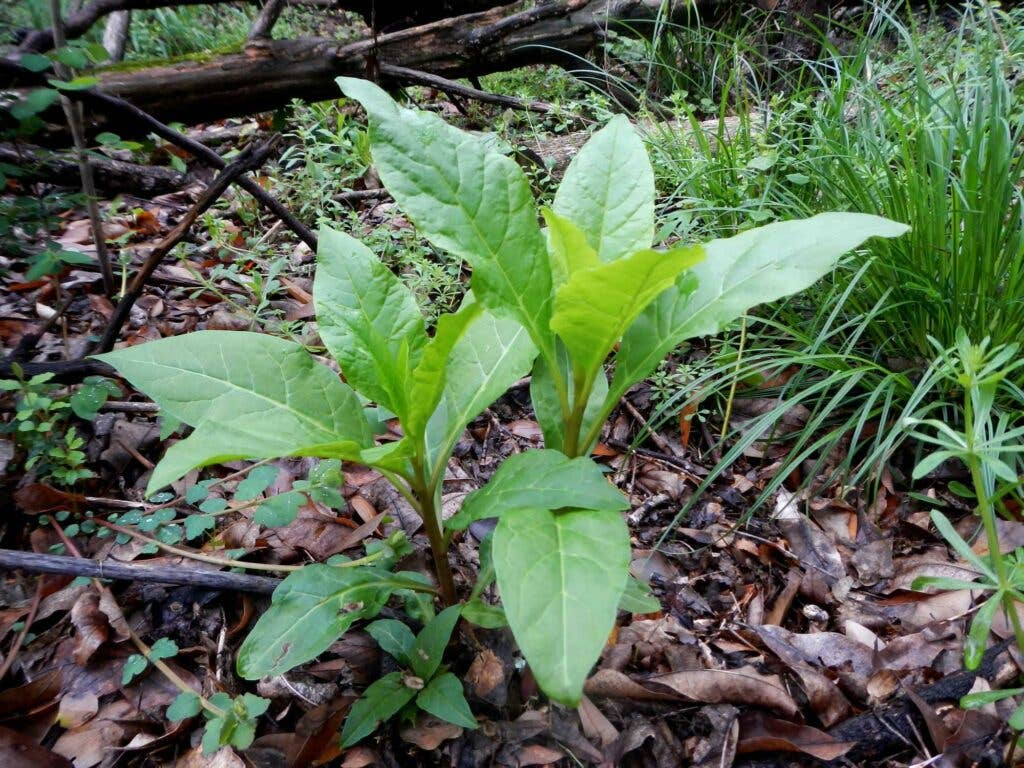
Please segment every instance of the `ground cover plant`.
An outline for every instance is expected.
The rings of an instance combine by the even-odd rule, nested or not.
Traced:
[[[907,226],[864,214],[826,214],[814,219],[776,224],[703,245],[654,250],[654,180],[642,144],[627,121],[619,117],[595,135],[570,165],[541,230],[526,178],[511,160],[431,114],[402,109],[378,87],[364,81],[340,79],[345,94],[358,100],[369,115],[371,152],[379,175],[423,237],[473,266],[473,292],[456,312],[440,316],[432,338],[408,289],[362,244],[341,232],[322,228],[314,293],[321,337],[347,379],[345,384],[298,345],[255,334],[202,332],[125,349],[99,356],[194,432],[167,452],[149,481],[153,493],[195,467],[237,458],[310,455],[358,462],[376,468],[412,503],[427,529],[442,602],[453,607],[458,599],[448,563],[447,537],[439,506],[441,481],[456,441],[469,420],[532,368],[531,396],[545,435],[545,449],[510,458],[447,526],[455,531],[482,517],[500,518],[490,546],[504,614],[541,688],[554,700],[574,705],[611,628],[628,579],[629,545],[621,510],[628,505],[588,457],[608,414],[631,385],[652,372],[667,352],[686,338],[715,332],[750,306],[805,287],[832,268],[839,256],[871,236],[902,236]],[[410,576],[346,563],[307,566],[288,577],[238,653],[238,671],[249,680],[281,673],[318,656],[356,620],[374,617],[396,589],[430,590]],[[399,419],[403,439],[376,446],[360,396]],[[412,697],[391,695],[377,719],[389,717]],[[603,362],[620,341],[610,383]]]

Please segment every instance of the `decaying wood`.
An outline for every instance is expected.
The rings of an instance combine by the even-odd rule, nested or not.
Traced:
[[[180,189],[188,184],[188,175],[170,168],[149,166],[94,155],[90,158],[96,189],[108,195],[127,193],[148,197],[162,194]],[[19,166],[20,180],[30,182],[40,181],[65,186],[76,187],[79,183],[79,170],[76,158],[66,152],[52,152],[32,145],[22,144],[17,145],[0,144],[0,162]]]
[[[548,62],[577,70],[587,53],[606,40],[611,31],[639,31],[652,29],[650,23],[664,7],[662,0],[557,0],[520,11],[515,3],[343,44],[328,39],[270,40],[256,50],[212,59],[133,71],[100,72],[102,91],[122,97],[163,121],[199,122],[275,109],[296,98],[313,101],[337,98],[335,78],[340,75],[366,77],[374,74],[374,62],[419,71],[453,79]],[[682,23],[691,12],[692,3],[670,3],[669,16]],[[381,73],[384,82],[394,80]]]
[[[102,561],[5,549],[0,549],[0,570],[20,570],[31,573],[45,573],[153,583],[199,586],[214,589],[270,594],[281,581],[276,578],[198,568],[182,564],[173,566],[131,565],[108,560]]]

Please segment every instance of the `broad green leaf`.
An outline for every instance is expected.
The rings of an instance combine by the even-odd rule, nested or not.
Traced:
[[[408,417],[402,424],[406,434],[415,437],[421,435],[443,394],[448,368],[448,362],[455,346],[482,312],[482,307],[470,297],[456,313],[440,315],[434,335],[424,350],[421,360],[412,373]],[[462,373],[456,369],[452,371],[454,376]]]
[[[642,614],[653,613],[661,610],[661,605],[657,598],[653,595],[648,584],[642,582],[631,575],[626,581],[626,585],[618,606],[619,610],[635,614]]]
[[[422,680],[430,680],[438,669],[454,628],[460,617],[461,605],[453,605],[444,610],[432,619],[418,635],[409,659],[413,670]]]
[[[908,227],[877,216],[855,213],[823,213],[807,219],[775,223],[743,232],[731,238],[714,240],[704,245],[706,258],[689,272],[697,279],[696,289],[690,284],[686,290],[669,289],[645,310],[625,335],[616,357],[617,365],[609,395],[609,402],[617,402],[631,384],[649,375],[671,350],[686,339],[717,333],[757,304],[769,302],[803,290],[831,271],[841,256],[871,237],[897,237],[908,231]]]
[[[479,300],[490,309],[511,312],[529,331],[536,344],[547,344],[550,338],[548,322],[551,314],[551,275],[545,243],[539,226],[529,182],[515,161],[489,147],[486,141],[446,124],[438,115],[400,108],[382,89],[368,81],[342,77],[336,80],[346,96],[359,101],[368,114],[371,150],[375,167],[389,192],[420,233],[433,244],[467,261],[473,268],[472,286]]]
[[[250,680],[283,673],[316,657],[347,630],[354,621],[375,616],[394,590],[409,586],[409,582],[398,575],[368,567],[342,568],[314,563],[292,573],[275,589],[270,607],[260,618],[240,648],[237,657],[237,668],[239,676]]]
[[[630,557],[628,530],[619,512],[612,510],[576,510],[557,512],[540,509],[515,509],[503,514],[494,533],[493,554],[501,597],[511,629],[542,690],[553,699],[569,707],[578,703],[586,676],[597,659],[614,624],[618,604],[625,587]]]
[[[433,679],[417,696],[416,703],[419,708],[447,722],[466,728],[472,729],[477,727],[477,722],[471,712],[466,700],[462,684],[454,674],[447,672]]]
[[[380,724],[390,718],[405,706],[416,695],[417,691],[404,685],[401,672],[392,672],[379,679],[366,689],[362,697],[352,707],[341,733],[342,748],[350,747],[375,731]]]
[[[570,458],[555,450],[546,449],[529,451],[514,455],[505,460],[486,485],[466,497],[459,512],[445,523],[450,530],[462,530],[478,519],[498,516],[518,508],[533,508],[556,509],[571,507],[583,509],[623,510],[629,506],[627,500],[606,478],[597,464],[587,457]]]
[[[930,588],[953,591],[958,590],[986,590],[992,588],[984,583],[969,582],[962,580],[945,577],[918,576],[911,582],[911,589],[915,591]]]
[[[206,514],[193,514],[186,517],[184,521],[185,537],[189,540],[193,539],[205,532],[215,528],[216,522],[214,516]]]
[[[665,252],[650,250],[640,251],[594,268],[576,272],[557,290],[551,326],[565,344],[575,364],[588,372],[596,369],[644,308],[675,282],[680,273],[700,262],[704,255],[701,247],[681,247]]]
[[[1024,731],[1024,704],[1020,704],[1013,712],[1007,720],[1007,723],[1012,730],[1019,732]]]
[[[654,210],[655,190],[653,170],[643,143],[626,117],[618,114],[603,128],[595,133],[572,160],[556,193],[553,208],[556,213],[570,220],[585,233],[601,261],[608,262],[652,246],[654,234]]]
[[[354,460],[358,463],[396,473],[403,476],[407,476],[411,470],[410,460],[414,453],[414,445],[410,439],[403,437],[400,441],[389,442],[359,451],[357,457],[351,457],[347,456],[343,445],[340,458]],[[324,456],[331,455],[324,452]]]
[[[366,630],[384,651],[389,654],[405,667],[411,667],[411,656],[416,639],[409,627],[402,622],[392,619],[382,619],[367,625]]]
[[[541,212],[548,226],[547,233],[553,280],[556,286],[563,285],[574,272],[599,266],[598,254],[587,241],[585,234],[572,222],[545,207]]]
[[[555,376],[561,377],[564,386],[571,394],[572,388],[569,373],[570,365],[561,340],[556,340],[556,357],[564,362],[558,371],[554,371],[545,359],[538,359],[533,369],[530,384],[530,396],[535,415],[543,434],[545,448],[560,451],[564,448],[565,416],[555,383]]]
[[[449,457],[467,424],[508,390],[510,386],[529,372],[538,351],[519,322],[508,318],[500,318],[489,312],[484,312],[469,328],[452,349],[445,378],[444,391],[440,402],[428,421],[425,439],[430,472],[438,481],[442,478]]]
[[[96,357],[112,366],[174,418],[195,427],[193,434],[170,447],[149,481],[147,495],[172,482],[192,468],[240,458],[264,458],[295,455],[317,455],[316,445],[346,441],[356,449],[373,443],[358,397],[328,368],[316,362],[300,345],[264,334],[242,332],[202,331],[130,347]]]
[[[409,371],[419,360],[427,340],[423,319],[411,291],[367,247],[350,236],[327,227],[320,229],[314,297],[319,333],[332,356],[337,360],[346,379],[356,390],[404,418],[407,412],[406,402]]]

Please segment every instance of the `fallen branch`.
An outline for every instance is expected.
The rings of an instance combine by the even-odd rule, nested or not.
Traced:
[[[68,384],[80,383],[86,377],[94,375],[119,378],[118,372],[111,366],[98,360],[87,359],[78,360],[43,362],[24,362],[18,364],[26,378],[41,374],[53,374],[53,381],[57,383]],[[14,378],[14,372],[10,361],[2,361],[0,365],[0,379],[7,379]]]
[[[223,195],[224,191],[244,173],[258,168],[264,163],[280,138],[276,136],[259,146],[250,146],[229,165],[225,167],[205,190],[197,201],[178,223],[152,250],[120,300],[97,347],[97,352],[106,352],[111,350],[137,299],[141,296],[149,277],[166,256],[186,235],[196,219]]]
[[[97,261],[100,267],[104,291],[107,297],[113,297],[116,288],[111,264],[105,240],[92,168],[86,150],[84,122],[84,113],[81,103],[72,101],[62,92],[59,99],[71,133],[80,174],[81,189],[86,199],[86,206],[92,232]],[[60,0],[50,0],[50,8],[54,43],[57,48],[62,48],[66,45]],[[58,78],[65,81],[71,79],[72,71],[59,60],[52,64]]]
[[[180,133],[124,99],[105,93],[93,88],[65,92],[70,99],[79,100],[106,114],[118,117],[141,128],[143,133],[151,132],[180,148],[186,150],[207,166],[220,170],[226,167],[226,161],[212,149]],[[282,204],[265,190],[252,178],[242,175],[235,182],[278,218],[315,252],[317,248],[317,238],[310,229],[303,224]],[[37,85],[46,85],[46,73],[35,73],[6,59],[0,59],[0,83],[6,80]]]
[[[165,566],[132,565],[102,561],[5,549],[0,549],[0,569],[18,569],[32,573],[45,573],[131,581],[196,586],[214,589],[270,594],[282,580],[269,577],[194,568],[185,565]]]
[[[102,91],[125,99],[160,119],[194,123],[276,109],[296,99],[311,101],[339,98],[335,78],[339,75],[396,81],[375,66],[385,65],[434,74],[449,81],[536,64],[555,64],[600,87],[612,91],[628,106],[629,94],[616,86],[614,79],[584,57],[607,40],[612,30],[635,35],[653,34],[655,19],[685,23],[693,18],[693,8],[717,4],[717,0],[703,0],[698,3],[675,1],[666,6],[663,0],[555,0],[522,10],[522,3],[513,3],[343,43],[327,37],[264,41],[259,50],[136,70],[110,69],[97,71]],[[0,87],[27,82],[23,76],[7,80],[0,75]]]
[[[545,114],[551,113],[555,107],[547,102],[526,100],[482,90],[427,72],[389,64],[380,64],[378,68],[380,73],[391,78],[399,83],[421,85],[432,87],[450,95],[460,96],[482,102],[495,104],[509,108]]]
[[[90,158],[96,189],[111,195],[127,192],[139,196],[148,197],[182,189],[188,182],[187,174],[168,168],[143,165],[94,155]],[[20,144],[16,147],[9,144],[0,144],[0,162],[19,166],[19,182],[42,182],[65,186],[77,186],[80,182],[77,159],[66,153],[53,152],[32,145]]]

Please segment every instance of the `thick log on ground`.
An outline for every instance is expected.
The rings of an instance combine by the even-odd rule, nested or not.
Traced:
[[[182,189],[188,182],[188,175],[169,168],[148,166],[92,155],[90,160],[97,189],[106,194],[129,193],[148,197]],[[57,153],[23,144],[16,147],[8,144],[0,144],[0,163],[7,163],[18,166],[21,172],[20,179],[26,181],[41,181],[69,187],[79,187],[81,182],[77,159],[69,153]]]
[[[340,94],[333,80],[340,75],[375,78],[388,83],[382,64],[420,70],[450,78],[480,75],[531,64],[552,63],[576,70],[585,65],[584,55],[606,39],[609,30],[623,30],[628,22],[651,22],[663,7],[663,0],[557,0],[520,11],[515,3],[341,45],[334,40],[316,39],[269,41],[244,53],[206,61],[133,71],[100,72],[102,90],[124,98],[162,120],[192,123],[274,109],[296,98],[312,101],[336,98]],[[686,21],[693,2],[673,2],[670,12],[677,21]]]

